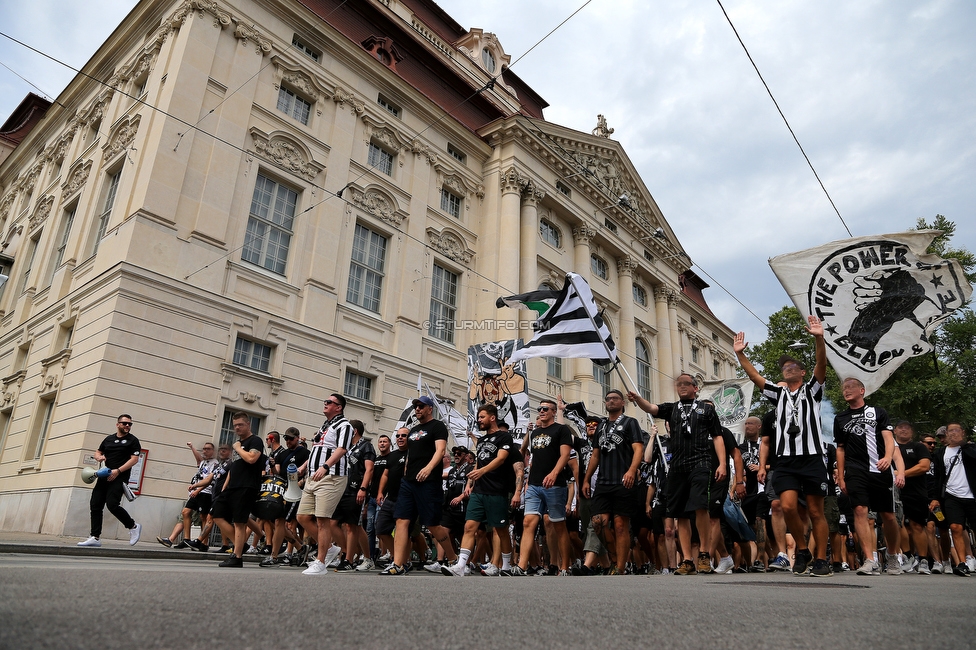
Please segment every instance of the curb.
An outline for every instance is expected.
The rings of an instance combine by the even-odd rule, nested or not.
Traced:
[[[130,548],[104,547],[79,547],[75,545],[47,545],[23,543],[0,543],[0,554],[22,554],[82,557],[99,557],[164,560],[205,560],[218,561],[226,558],[228,554],[212,552],[182,551]],[[245,563],[259,563],[266,556],[245,554],[244,559]]]

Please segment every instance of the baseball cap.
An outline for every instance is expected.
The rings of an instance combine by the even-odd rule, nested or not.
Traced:
[[[430,407],[434,407],[434,403],[432,399],[428,396],[424,395],[414,399],[412,403],[414,407],[416,407],[421,404]]]
[[[452,455],[455,455],[459,453],[470,453],[470,451],[464,446],[456,446],[452,448]]]

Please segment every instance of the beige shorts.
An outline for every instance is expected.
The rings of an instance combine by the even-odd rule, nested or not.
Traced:
[[[297,513],[299,515],[313,515],[318,518],[332,518],[344,491],[348,480],[347,476],[326,475],[319,481],[307,480]]]

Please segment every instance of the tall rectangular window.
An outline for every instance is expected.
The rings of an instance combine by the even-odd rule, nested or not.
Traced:
[[[40,458],[49,432],[54,406],[54,399],[41,399],[38,417],[34,424],[31,439],[27,446],[25,460],[35,460]]]
[[[562,359],[555,357],[546,357],[547,367],[547,374],[552,377],[559,379],[562,379]]]
[[[349,280],[347,291],[347,301],[378,313],[380,309],[380,303],[382,284],[384,274],[387,239],[381,235],[357,224],[355,230]]]
[[[65,211],[62,221],[60,234],[52,268],[52,274],[61,264],[64,260],[64,256],[69,239],[73,222],[77,209],[77,203],[69,209]]]
[[[93,256],[97,251],[101,240],[105,235],[115,201],[121,175],[121,168],[109,177],[102,209],[97,222],[97,227],[92,252]]]
[[[351,371],[347,371],[345,375],[343,393],[345,396],[365,401],[371,401],[372,378]]]
[[[459,276],[435,264],[433,268],[430,310],[430,321],[428,331],[429,335],[449,343],[454,343],[454,321],[456,312],[458,283]]]
[[[604,397],[611,388],[610,378],[608,370],[604,366],[594,363],[593,368],[594,379],[602,388],[602,394]]]
[[[298,192],[275,182],[265,176],[258,174],[251,205],[242,255],[242,260],[258,265],[279,274],[284,275],[298,198]]]
[[[270,361],[271,351],[271,347],[238,336],[235,344],[234,359],[233,363],[236,365],[250,368],[262,372],[268,372]]]
[[[237,409],[225,409],[222,420],[218,446],[223,444],[232,445],[238,439],[234,431],[232,418]],[[258,436],[260,439],[263,420],[260,416],[250,415],[250,426],[252,435]]]
[[[32,271],[34,265],[40,238],[41,232],[39,232],[34,236],[28,242],[25,258],[27,262],[22,275],[19,293],[21,293],[28,288]]]
[[[456,218],[460,218],[460,214],[462,202],[462,198],[456,195],[444,188],[441,188],[441,210]]]
[[[387,175],[392,175],[393,162],[394,156],[378,146],[370,142],[368,152],[368,165],[377,169]]]
[[[282,86],[279,89],[279,94],[277,104],[277,109],[295,119],[303,124],[307,125],[312,104],[290,90]]]

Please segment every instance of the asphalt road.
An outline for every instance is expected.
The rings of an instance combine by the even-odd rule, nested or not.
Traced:
[[[635,576],[575,578],[449,578],[420,572],[401,577],[346,573],[307,578],[294,569],[261,568],[252,563],[241,569],[220,569],[215,562],[0,554],[0,648],[112,649],[167,648],[332,648],[454,648],[476,644],[488,649],[581,648],[625,648],[665,642],[670,649],[724,648],[969,648],[976,647],[976,578],[937,576],[860,577],[849,574],[823,579],[776,574],[713,576]]]

